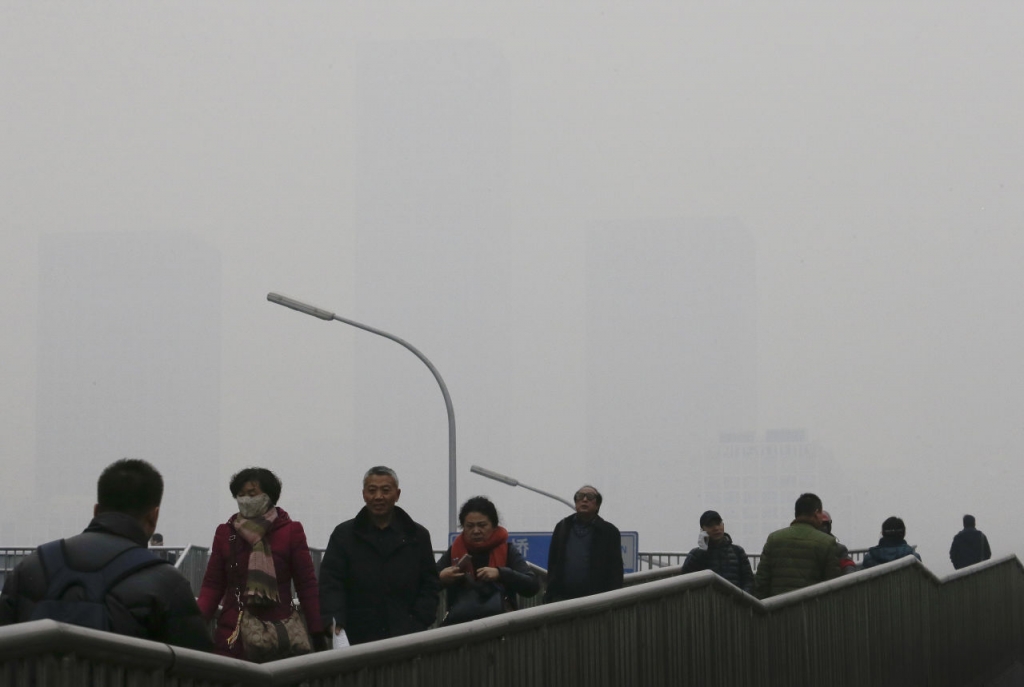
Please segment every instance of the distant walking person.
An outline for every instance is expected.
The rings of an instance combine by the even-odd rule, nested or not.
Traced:
[[[884,521],[882,525],[881,538],[878,545],[869,549],[864,558],[863,565],[864,569],[903,558],[911,555],[921,560],[920,556],[912,547],[908,545],[905,539],[906,530],[904,522],[896,516],[891,516]]]
[[[701,531],[698,546],[689,552],[682,567],[683,574],[704,570],[712,571],[749,594],[753,594],[753,575],[749,560],[743,548],[732,543],[732,539],[725,531],[724,521],[716,511],[710,510],[701,515],[699,521]]]
[[[976,523],[974,515],[964,514],[963,519],[963,529],[955,535],[949,553],[951,562],[956,570],[991,558],[991,551],[987,538],[981,531],[976,529]]]
[[[354,518],[338,525],[331,534],[320,568],[320,609],[325,629],[333,625],[338,636],[344,630],[349,643],[358,644],[423,631],[435,621],[440,587],[429,532],[396,505],[401,493],[396,472],[384,465],[369,468],[363,479],[362,495],[365,505]]]
[[[769,535],[760,558],[755,577],[755,596],[762,599],[805,587],[840,576],[839,556],[835,538],[820,530],[823,519],[822,500],[814,494],[804,493],[795,502],[795,518],[789,527],[775,531]]]
[[[151,537],[148,544],[151,549],[157,549],[153,551],[154,555],[167,561],[173,565],[176,563],[177,557],[175,552],[164,549],[164,539],[162,533],[154,533]]]
[[[99,477],[94,517],[83,533],[42,546],[20,562],[13,573],[7,576],[0,599],[0,625],[49,618],[192,649],[209,650],[213,646],[187,580],[174,568],[148,551],[146,545],[156,528],[164,486],[160,473],[145,460],[123,459],[108,466]]]
[[[555,527],[549,551],[548,566],[548,583],[544,598],[545,603],[581,597],[621,588],[623,583],[623,562],[621,550],[621,535],[618,529],[598,515],[602,502],[602,496],[594,486],[584,485],[574,494],[576,513],[560,521]]]

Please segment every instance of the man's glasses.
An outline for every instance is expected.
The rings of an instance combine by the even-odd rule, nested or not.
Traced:
[[[596,501],[597,497],[597,493],[591,493],[577,492],[574,496],[574,501],[578,502],[586,500],[587,501]]]

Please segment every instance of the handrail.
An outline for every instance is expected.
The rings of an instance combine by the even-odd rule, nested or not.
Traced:
[[[260,666],[165,645],[44,621],[0,628],[0,679],[12,684],[34,669],[40,685],[75,682],[76,671],[111,664],[125,668],[115,679],[130,682],[130,674],[143,681],[159,670],[167,687],[201,679],[205,685],[344,685],[367,684],[522,685],[529,684],[594,685],[632,684],[771,685],[809,684],[827,678],[830,685],[899,684],[961,685],[987,674],[993,674],[1024,654],[1024,567],[1015,556],[1004,556],[939,578],[912,556],[760,602],[708,571],[657,579],[615,591],[340,650],[289,659]],[[119,671],[91,672],[96,686],[111,684],[95,678]],[[665,575],[661,570],[634,574],[635,579]],[[74,660],[53,662],[57,656],[74,656]]]

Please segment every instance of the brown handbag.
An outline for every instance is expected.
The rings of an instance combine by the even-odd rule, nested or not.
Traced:
[[[240,636],[245,657],[252,662],[262,663],[289,657],[307,654],[312,652],[311,640],[304,622],[297,610],[293,608],[289,617],[283,620],[266,621],[259,618],[249,608],[240,609]]]
[[[266,621],[258,618],[251,608],[246,607],[241,601],[244,578],[237,565],[237,555],[240,543],[236,535],[232,535],[229,539],[236,582],[235,595],[239,610],[239,615],[235,631],[237,639],[242,642],[243,652],[247,660],[257,663],[262,663],[289,657],[312,653],[312,644],[306,625],[298,610],[293,607],[289,616],[283,620]]]

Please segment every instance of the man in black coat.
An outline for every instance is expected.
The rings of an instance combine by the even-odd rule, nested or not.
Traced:
[[[965,514],[963,518],[963,529],[954,537],[949,554],[952,564],[956,570],[991,558],[991,552],[987,538],[981,531],[976,529],[976,521],[973,515]]]
[[[131,549],[145,549],[156,527],[163,490],[163,480],[158,471],[144,460],[122,459],[108,466],[100,476],[97,487],[98,496],[93,519],[83,533],[63,541],[64,564],[73,570],[88,572],[101,570],[121,554],[141,555]],[[111,587],[105,605],[111,632],[199,650],[212,650],[212,642],[188,581],[172,566],[150,554],[152,563],[128,575]],[[84,600],[82,586],[72,586],[58,599],[48,599],[49,575],[36,551],[20,562],[13,573],[6,578],[0,600],[0,625],[31,621],[38,605],[43,601],[73,604]]]
[[[749,594],[753,593],[754,576],[747,555],[742,547],[732,543],[731,537],[726,533],[724,523],[720,515],[716,511],[710,510],[703,513],[699,520],[701,531],[699,546],[688,553],[681,570],[683,574],[704,570],[712,571]]]
[[[574,494],[576,513],[560,521],[555,527],[549,551],[547,588],[544,597],[545,603],[581,597],[621,588],[623,583],[623,563],[620,532],[615,526],[598,516],[603,497],[593,486],[585,485]]]
[[[344,630],[350,644],[358,644],[425,630],[435,621],[440,587],[429,532],[395,504],[400,496],[397,474],[390,468],[379,466],[369,469],[364,477],[362,493],[365,505],[354,518],[337,526],[331,536],[320,567],[319,584],[321,613],[325,629],[334,626],[335,635]]]

